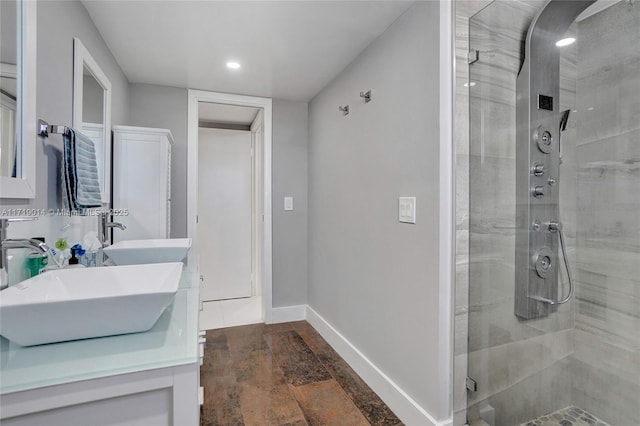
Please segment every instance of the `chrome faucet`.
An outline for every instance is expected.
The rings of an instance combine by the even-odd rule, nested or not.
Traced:
[[[34,217],[35,218],[6,218],[0,219],[0,245],[1,249],[0,264],[0,290],[7,288],[9,283],[8,278],[8,249],[27,248],[44,255],[52,252],[49,246],[40,240],[24,238],[26,239],[11,239],[7,238],[7,229],[10,222],[28,221],[38,219]],[[59,261],[53,254],[51,257],[58,267],[62,267]]]
[[[103,248],[109,245],[108,230],[110,228],[117,228],[121,230],[126,230],[126,225],[116,222],[109,222],[108,220],[111,214],[104,212],[100,212],[98,220],[98,237]]]

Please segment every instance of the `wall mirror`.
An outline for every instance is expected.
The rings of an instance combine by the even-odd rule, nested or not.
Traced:
[[[36,109],[36,2],[17,0],[1,0],[0,5],[0,198],[35,198],[35,178]]]
[[[74,69],[73,78],[74,82],[73,97],[73,127],[92,139],[95,145],[98,173],[100,180],[102,203],[110,203],[111,161],[111,84],[89,52],[78,38],[74,38]]]

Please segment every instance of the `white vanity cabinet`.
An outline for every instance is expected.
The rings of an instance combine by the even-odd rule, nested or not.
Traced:
[[[0,422],[3,426],[33,426],[37,425],[58,426],[82,425],[121,426],[199,426],[199,365],[191,364],[125,374],[66,384],[47,387],[0,396],[2,403],[2,414]]]
[[[122,240],[170,238],[171,170],[171,148],[174,138],[169,130],[164,129],[124,126],[113,126],[113,209],[117,212],[126,210],[129,214],[114,216],[113,220],[127,226],[126,231],[117,231],[113,233],[114,242]]]
[[[149,331],[136,333],[26,347],[19,346],[0,336],[0,425],[5,426],[59,426],[82,425],[123,426],[198,426],[203,393],[200,387],[200,369],[205,341],[203,332],[198,333],[199,305],[199,273],[190,267],[195,263],[193,256],[184,268],[178,290],[172,302]]]

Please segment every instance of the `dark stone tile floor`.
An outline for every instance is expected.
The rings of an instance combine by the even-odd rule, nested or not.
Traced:
[[[227,425],[248,426],[314,426],[318,425],[355,426],[402,426],[401,422],[386,405],[306,321],[270,325],[258,324],[207,331],[207,339],[204,360],[201,370],[201,384],[204,388],[204,404],[201,411],[201,426]]]
[[[610,426],[583,409],[574,406],[567,407],[522,424],[521,426]]]

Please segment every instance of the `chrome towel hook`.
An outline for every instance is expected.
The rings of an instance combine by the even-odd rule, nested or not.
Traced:
[[[50,134],[66,134],[69,128],[65,126],[57,125],[50,125],[45,121],[39,118],[37,127],[38,135],[43,138],[48,138]]]
[[[338,107],[339,111],[342,111],[345,116],[349,114],[349,105],[344,105],[346,106],[340,106]]]
[[[371,90],[367,90],[369,91],[361,91],[360,93],[360,97],[364,98],[366,104],[367,103],[371,101]]]

